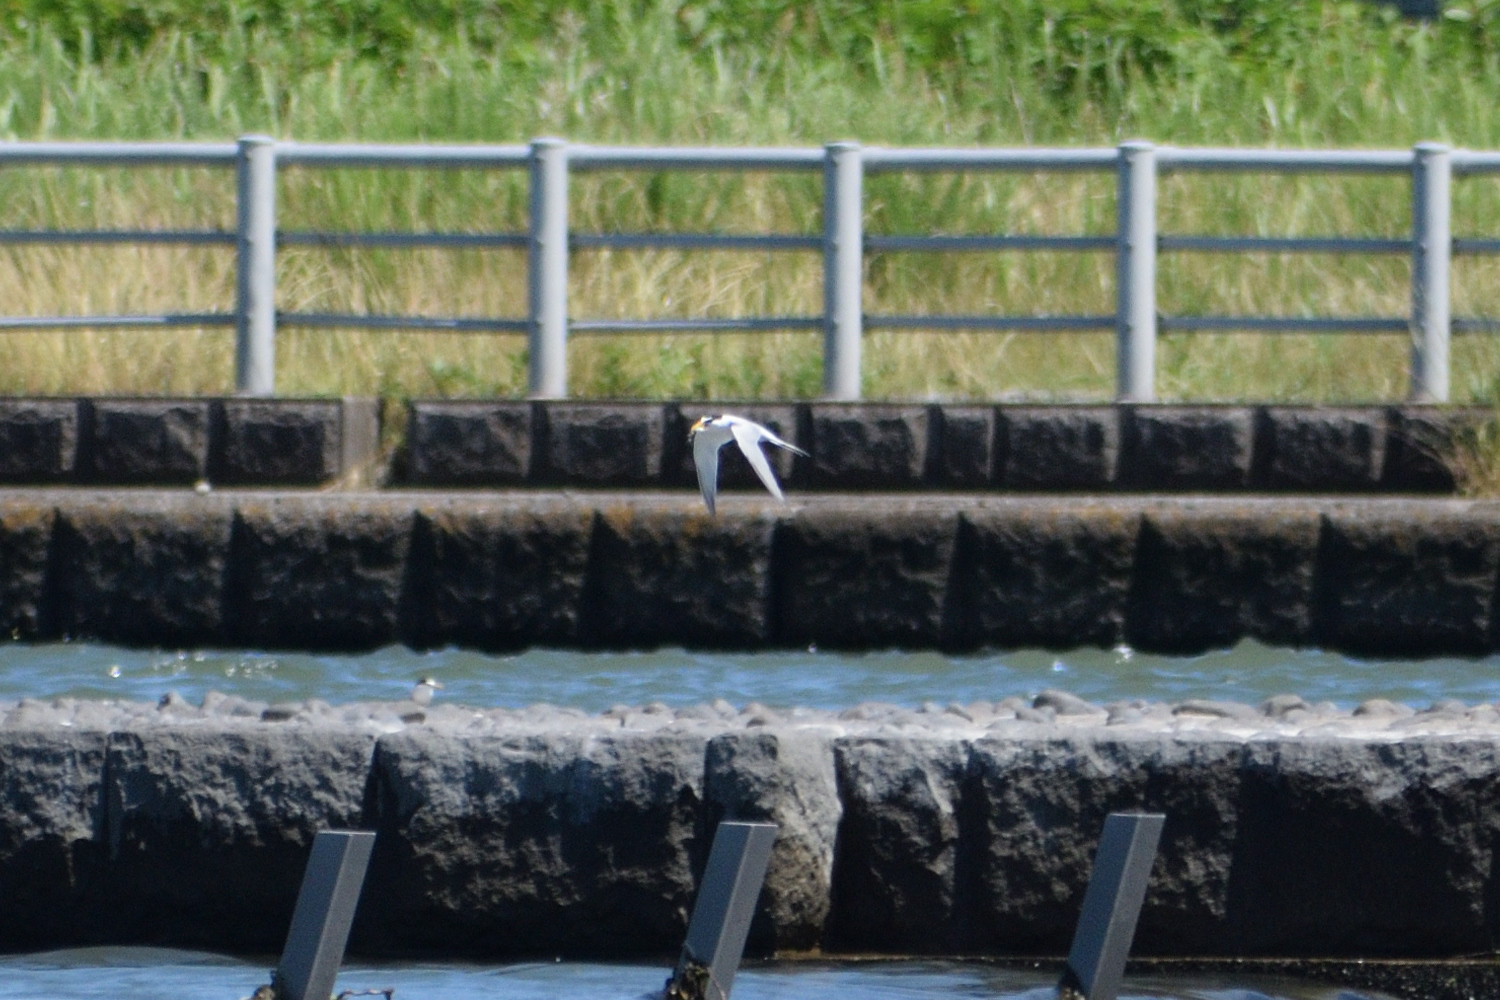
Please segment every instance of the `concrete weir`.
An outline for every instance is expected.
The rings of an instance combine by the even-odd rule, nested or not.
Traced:
[[[264,706],[217,694],[203,704],[21,701],[0,710],[0,941],[13,950],[88,943],[149,943],[272,953],[280,947],[312,839],[320,828],[364,828],[378,832],[351,947],[379,956],[666,956],[678,949],[715,825],[723,818],[773,821],[780,830],[751,932],[750,949],[842,953],[1062,955],[1071,938],[1105,815],[1118,809],[1163,812],[1168,817],[1136,936],[1138,956],[1441,957],[1489,952],[1500,932],[1500,713],[1449,704],[1424,713],[1373,704],[1354,714],[1283,697],[1258,706],[1199,703],[1095,706],[1055,691],[1026,704],[1013,699],[915,711],[873,704],[838,712],[725,705],[623,707],[598,715],[544,706],[513,710],[383,704]]]
[[[1482,654],[1500,647],[1495,601],[1500,569],[1500,502],[1405,498],[1049,496],[1009,497],[990,494],[799,494],[784,506],[756,494],[728,496],[713,519],[692,492],[215,492],[30,489],[0,492],[0,633],[23,639],[70,637],[164,646],[207,644],[303,649],[364,649],[394,642],[504,650],[540,645],[586,648],[676,645],[705,648],[964,648],[1130,644],[1144,650],[1194,651],[1242,639],[1391,655]]]
[[[319,828],[372,829],[379,833],[351,948],[380,956],[662,956],[679,947],[713,827],[723,818],[773,821],[781,830],[749,943],[756,952],[1061,954],[1068,946],[1104,816],[1121,809],[1168,816],[1137,936],[1137,955],[1446,958],[1492,952],[1500,935],[1500,715],[1494,706],[1368,704],[1353,712],[1282,696],[1259,706],[1212,703],[1092,705],[1058,691],[1027,704],[1011,699],[914,711],[872,704],[837,713],[727,706],[496,710],[448,705],[260,705],[212,694],[200,705],[66,701],[0,704],[0,944],[13,950],[109,941],[271,952],[281,945],[309,847]],[[970,647],[1129,643],[1143,649],[1196,650],[1241,638],[1377,652],[1481,654],[1499,647],[1500,503],[1452,499],[798,494],[787,504],[731,493],[711,519],[693,493],[524,492],[378,493],[30,489],[0,492],[0,627],[16,638],[88,637],[121,643],[351,649],[397,642],[477,646]]]

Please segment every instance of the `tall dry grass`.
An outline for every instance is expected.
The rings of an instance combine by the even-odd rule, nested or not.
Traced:
[[[398,61],[351,57],[238,21],[206,50],[200,33],[171,26],[105,51],[39,26],[8,34],[0,67],[0,133],[11,137],[222,138],[256,130],[304,140],[518,141],[548,133],[594,142],[809,144],[849,137],[877,144],[1110,144],[1137,135],[1168,143],[1396,147],[1431,138],[1476,148],[1500,148],[1500,68],[1485,36],[1455,35],[1461,24],[1408,25],[1366,6],[1323,2],[1300,8],[1272,55],[1206,29],[1168,39],[999,37],[999,14],[977,15],[956,56],[924,48],[932,27],[892,21],[866,50],[797,44],[800,20],[767,41],[703,42],[735,9],[699,30],[680,4],[576,5],[510,47],[455,32],[417,35]],[[1160,341],[1157,384],[1165,399],[1386,401],[1406,395],[1408,348],[1404,336],[1172,333]],[[872,398],[1107,398],[1114,388],[1113,340],[1108,334],[869,332],[865,347],[865,392]],[[571,310],[575,318],[816,314],[822,305],[817,254],[581,251],[572,259]],[[513,251],[296,249],[280,253],[278,301],[283,310],[513,316],[525,313],[525,258]],[[784,334],[576,336],[568,349],[572,388],[581,396],[812,397],[821,387],[820,337]],[[278,338],[277,388],[285,394],[516,395],[525,392],[525,343],[517,336],[281,329]],[[227,249],[25,247],[0,249],[0,313],[19,315],[228,310],[234,297],[233,254]],[[1159,305],[1164,314],[1401,315],[1409,309],[1409,264],[1403,257],[1167,254],[1160,260]],[[1111,313],[1114,263],[1106,253],[871,254],[865,265],[868,313]],[[0,393],[223,393],[232,387],[232,333],[219,329],[0,333]],[[1111,176],[970,175],[873,176],[867,180],[866,226],[871,233],[1111,233],[1116,212]],[[280,224],[287,229],[521,230],[526,222],[525,176],[519,173],[295,170],[280,179]],[[1402,179],[1181,175],[1164,177],[1159,197],[1163,233],[1405,235],[1411,198]],[[819,178],[793,174],[701,175],[579,174],[570,205],[575,229],[813,233],[821,230]],[[5,227],[229,227],[233,220],[233,177],[214,170],[101,171],[9,169],[0,173],[0,217]],[[1454,398],[1492,399],[1500,369],[1500,340],[1476,335],[1454,343]],[[1455,314],[1500,316],[1500,261],[1462,258],[1454,269]],[[1468,178],[1456,184],[1455,220],[1465,234],[1500,235],[1500,183]]]

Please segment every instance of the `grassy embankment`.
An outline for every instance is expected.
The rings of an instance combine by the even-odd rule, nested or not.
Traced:
[[[1200,0],[940,3],[760,0],[524,4],[371,0],[341,3],[74,3],[10,4],[0,63],[0,135],[17,138],[225,138],[256,130],[304,140],[522,141],[545,133],[598,142],[808,144],[849,137],[880,144],[1111,144],[1133,136],[1180,144],[1403,147],[1424,139],[1500,149],[1500,2],[1466,0],[1435,24],[1412,24],[1367,3]],[[1402,399],[1409,353],[1404,336],[1172,335],[1161,342],[1158,383],[1164,398],[1343,401]],[[1114,376],[1112,335],[871,333],[866,346],[866,394],[879,398],[1109,397]],[[815,313],[822,303],[817,255],[583,252],[573,262],[574,317]],[[569,351],[574,391],[588,396],[807,397],[820,391],[819,337],[791,334],[576,338]],[[511,315],[525,311],[524,259],[516,252],[293,250],[281,253],[279,297],[283,309]],[[283,330],[278,337],[278,388],[286,394],[515,395],[525,391],[523,338]],[[224,310],[234,298],[229,250],[22,247],[0,250],[0,312],[9,314]],[[1405,314],[1409,264],[1403,257],[1171,255],[1161,258],[1160,304],[1164,313]],[[868,312],[1112,312],[1114,263],[1107,254],[882,255],[868,259]],[[0,393],[221,393],[232,386],[232,334],[213,331],[0,334]],[[1406,235],[1410,194],[1401,178],[1273,178],[1202,176],[1169,176],[1159,194],[1163,233]],[[868,231],[1106,233],[1115,227],[1111,176],[873,176],[867,183]],[[283,228],[514,230],[525,226],[523,174],[288,171],[280,186]],[[576,178],[571,209],[577,229],[818,232],[819,179],[801,175],[589,175]],[[0,173],[4,227],[233,226],[233,177],[219,171],[77,171],[44,169]],[[1500,339],[1476,335],[1454,344],[1455,399],[1500,397]],[[1455,315],[1500,315],[1500,259],[1463,257],[1454,264]],[[1500,235],[1500,181],[1467,179],[1456,184],[1456,232]]]

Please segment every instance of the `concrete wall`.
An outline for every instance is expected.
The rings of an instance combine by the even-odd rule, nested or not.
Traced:
[[[758,403],[721,405],[765,423],[812,454],[805,460],[779,451],[772,456],[779,473],[794,489],[877,491],[945,490],[1012,491],[1445,492],[1455,488],[1448,460],[1454,436],[1493,412],[1453,407],[1319,407]],[[379,414],[376,400],[124,399],[10,399],[0,399],[0,484],[188,485],[204,479],[219,485],[267,486],[313,485],[338,479],[379,460]],[[408,407],[405,444],[388,473],[395,483],[436,487],[692,487],[696,482],[685,440],[691,421],[721,404],[500,401],[416,401]],[[730,447],[723,455],[725,485],[755,486],[748,464]]]
[[[312,836],[319,827],[369,827],[379,834],[354,936],[354,950],[378,956],[668,956],[679,946],[714,822],[723,817],[774,819],[782,828],[752,935],[752,949],[909,953],[1059,954],[1066,950],[1105,813],[1120,808],[1164,809],[1169,817],[1137,938],[1139,955],[1445,956],[1493,951],[1500,928],[1500,738],[1404,732],[1354,738],[1157,732],[1095,720],[1080,728],[931,716],[921,725],[805,724],[730,713],[636,727],[628,717],[479,728],[435,718],[379,736],[368,727],[191,719],[113,731],[11,724],[0,730],[0,940],[8,950],[90,943],[150,943],[263,952],[279,950]]]
[[[1456,432],[1492,416],[1490,411],[1447,407],[1298,407],[1110,405],[729,404],[472,401],[419,401],[411,404],[403,475],[409,483],[432,486],[590,485],[595,486],[691,486],[695,481],[685,436],[693,420],[722,407],[765,424],[812,454],[807,460],[777,452],[778,473],[795,487],[822,490],[998,489],[1016,491],[1452,491],[1454,480],[1446,459]],[[726,482],[751,486],[754,476],[732,448],[725,450]]]
[[[1394,499],[1281,499],[800,495],[782,506],[757,493],[728,497],[711,519],[695,494],[542,493],[387,494],[0,490],[0,633],[33,640],[69,636],[150,645],[210,644],[303,649],[361,649],[399,642],[505,650],[531,646],[761,648],[801,646],[951,648],[1130,644],[1146,650],[1190,651],[1228,644],[1241,637],[1386,655],[1480,654],[1500,648],[1500,502]]]
[[[375,399],[109,398],[0,398],[0,484],[28,484],[191,485],[203,479],[217,483],[273,486],[312,485],[336,479],[372,459],[378,449],[379,409]]]

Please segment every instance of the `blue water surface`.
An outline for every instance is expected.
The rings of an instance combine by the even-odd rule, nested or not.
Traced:
[[[483,707],[517,707],[543,702],[599,711],[616,704],[637,705],[657,701],[676,706],[723,698],[735,704],[844,708],[868,700],[915,706],[931,699],[943,703],[1033,696],[1045,688],[1062,688],[1099,703],[1132,698],[1173,701],[1193,697],[1253,702],[1287,692],[1348,707],[1378,696],[1421,706],[1446,697],[1473,703],[1500,700],[1500,657],[1409,660],[1364,660],[1319,650],[1275,648],[1247,641],[1197,656],[1160,656],[1119,649],[1029,650],[954,656],[933,652],[844,653],[814,650],[749,653],[698,652],[672,648],[646,652],[588,652],[533,650],[512,655],[492,655],[454,648],[423,652],[395,646],[363,654],[322,655],[244,650],[137,650],[80,642],[44,644],[0,642],[0,699],[74,697],[155,700],[172,689],[197,703],[209,689],[270,702],[320,698],[333,703],[404,699],[416,678],[430,674],[444,682],[444,699]]]
[[[0,958],[0,1000],[240,1000],[268,979],[267,960],[258,963],[204,953],[148,948],[88,948]],[[959,962],[757,963],[741,970],[733,985],[734,1000],[898,1000],[976,998],[1003,1000],[1053,1000],[1054,974]],[[658,966],[557,962],[489,966],[450,963],[392,966],[348,965],[341,974],[335,990],[393,989],[393,1000],[639,1000],[661,989],[667,970]],[[1332,1000],[1362,996],[1282,978],[1231,984],[1216,978],[1128,977],[1122,1000]]]

